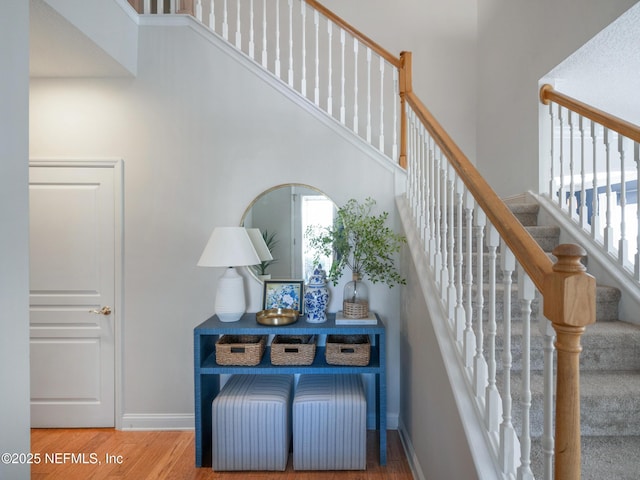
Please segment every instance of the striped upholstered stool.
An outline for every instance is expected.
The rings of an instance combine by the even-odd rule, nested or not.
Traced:
[[[333,375],[309,374],[300,376],[293,403],[293,466],[295,470],[362,470],[366,468],[366,399],[360,375]]]
[[[232,375],[212,404],[212,466],[214,471],[237,470],[285,470],[288,459],[291,436],[290,409],[293,386],[293,375]]]

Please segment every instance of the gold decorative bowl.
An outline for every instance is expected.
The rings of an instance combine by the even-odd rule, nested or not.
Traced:
[[[256,314],[256,319],[259,324],[273,326],[287,325],[295,322],[298,320],[299,312],[293,309],[279,308],[271,308],[273,309],[262,310]]]

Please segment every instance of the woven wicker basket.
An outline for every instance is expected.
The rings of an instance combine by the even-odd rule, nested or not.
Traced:
[[[354,319],[367,318],[369,314],[369,306],[368,302],[351,302],[343,301],[343,313],[345,318],[350,318]]]
[[[370,358],[370,341],[368,335],[327,335],[325,357],[328,364],[337,365],[342,365],[365,366],[369,364]]]
[[[308,365],[312,364],[315,357],[316,349],[316,335],[276,335],[271,344],[271,363],[274,365]]]
[[[234,365],[253,366],[259,364],[262,358],[266,345],[267,335],[223,335],[216,343],[216,363],[220,365]]]

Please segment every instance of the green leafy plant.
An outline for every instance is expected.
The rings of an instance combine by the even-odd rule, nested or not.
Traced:
[[[405,237],[396,233],[385,225],[389,212],[385,212],[374,216],[371,212],[376,201],[368,197],[362,204],[351,198],[345,205],[338,209],[336,219],[332,226],[323,228],[309,227],[306,233],[310,245],[316,252],[316,259],[321,255],[333,256],[334,260],[326,277],[336,286],[345,267],[350,267],[354,276],[361,278],[366,275],[372,283],[383,282],[391,287],[397,284],[406,284],[406,280],[400,275],[395,266],[394,256],[406,241]]]
[[[274,248],[278,244],[278,240],[276,237],[276,233],[269,233],[266,229],[262,234],[263,238],[267,247],[273,256]],[[261,275],[266,275],[268,267],[278,261],[275,257],[273,260],[262,261],[261,263],[255,266],[256,271]]]

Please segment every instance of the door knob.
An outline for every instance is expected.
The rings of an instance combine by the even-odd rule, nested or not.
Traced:
[[[111,307],[107,306],[103,306],[100,310],[95,310],[95,309],[88,311],[91,313],[103,315],[107,316],[111,314],[112,312]]]

